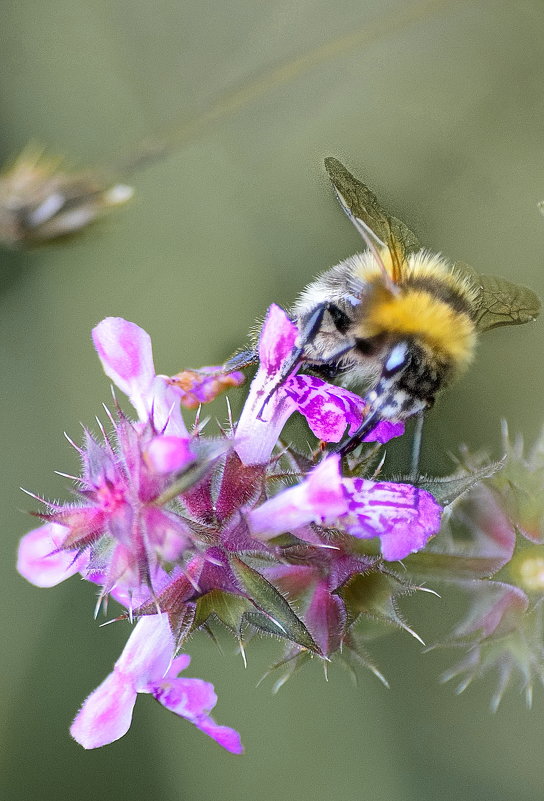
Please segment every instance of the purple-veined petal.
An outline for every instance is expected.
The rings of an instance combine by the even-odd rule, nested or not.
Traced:
[[[284,391],[296,404],[297,410],[304,415],[310,428],[316,437],[327,442],[339,442],[348,427],[348,434],[353,435],[363,420],[367,409],[367,403],[362,397],[343,388],[328,383],[314,376],[304,375],[291,376],[286,383]],[[365,442],[379,442],[384,444],[394,437],[404,434],[404,422],[393,423],[389,421],[382,421],[364,438]]]
[[[174,713],[190,720],[194,719],[204,714],[208,714],[215,706],[217,702],[217,697],[212,684],[201,679],[183,678],[169,678],[158,682],[154,682],[148,685],[148,689],[160,703]]]
[[[433,534],[437,533],[440,526],[441,508],[430,493],[407,484],[400,484],[389,482],[374,482],[363,479],[343,479],[349,497],[348,512],[340,520],[341,525],[352,535],[359,538],[380,537],[383,558],[389,561],[396,561],[422,548]]]
[[[395,422],[385,420],[378,423],[374,429],[364,438],[363,442],[378,442],[382,444],[385,444],[393,438],[398,437],[403,435],[405,430],[405,425],[403,421]]]
[[[361,397],[345,389],[330,384],[314,376],[304,375],[291,375],[279,386],[278,380],[282,367],[295,345],[298,334],[297,328],[281,308],[273,304],[270,308],[262,328],[259,346],[259,368],[251,385],[249,394],[241,414],[236,431],[236,451],[244,464],[266,464],[288,418],[297,410],[304,415],[313,433],[322,440],[329,442],[339,442],[348,427],[350,435],[355,432],[364,417],[366,403]],[[403,432],[404,424],[381,423],[364,440],[385,442]]]
[[[155,376],[151,340],[147,332],[135,324],[122,318],[108,317],[103,320],[93,329],[92,338],[105,372],[129,398],[138,412],[142,420],[146,417],[142,406],[143,398]]]
[[[213,685],[200,679],[169,678],[159,682],[148,685],[148,690],[161,704],[174,713],[187,719],[229,751],[235,753],[242,753],[243,749],[239,735],[235,730],[225,726],[220,726],[207,714],[216,706],[217,698]]]
[[[49,523],[31,531],[21,538],[18,551],[17,570],[23,577],[36,586],[41,587],[51,587],[56,585],[78,572],[85,569],[88,561],[88,554],[77,555],[73,552],[59,551],[69,531],[66,527],[55,523]]]
[[[154,471],[160,474],[165,474],[179,472],[195,460],[195,456],[191,449],[191,440],[188,438],[172,436],[159,436],[153,438],[149,444],[146,451],[145,456]]]
[[[347,500],[339,470],[340,456],[332,455],[322,461],[300,484],[283,490],[257,508],[247,512],[247,521],[252,533],[262,539],[267,539],[281,533],[294,530],[310,522],[323,523],[331,522],[347,510]]]
[[[296,404],[297,410],[304,415],[312,432],[320,439],[329,442],[339,442],[348,426],[350,434],[354,433],[363,419],[366,405],[361,397],[342,388],[331,385],[319,378],[307,375],[298,375],[290,378],[286,383],[284,391]]]
[[[134,705],[136,700],[137,694],[130,677],[118,671],[113,671],[91,694],[86,700],[73,722],[70,731],[73,738],[86,749],[92,749],[111,743],[124,735],[130,727]]]

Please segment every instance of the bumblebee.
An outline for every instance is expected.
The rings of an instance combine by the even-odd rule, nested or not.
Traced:
[[[358,387],[368,403],[369,410],[359,429],[339,450],[347,454],[382,420],[400,421],[423,413],[434,404],[436,396],[472,362],[478,334],[499,326],[525,323],[535,319],[541,303],[533,291],[500,278],[478,274],[468,265],[449,262],[440,255],[422,248],[416,235],[401,221],[385,212],[372,191],[355,177],[335,158],[326,158],[325,166],[341,206],[366,243],[367,249],[337,264],[320,275],[305,288],[291,309],[291,315],[300,330],[296,345],[278,377],[279,386],[299,363],[329,378],[337,378],[342,385]]]

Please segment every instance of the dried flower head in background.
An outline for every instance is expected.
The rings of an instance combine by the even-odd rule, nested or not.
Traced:
[[[0,244],[13,248],[37,244],[76,232],[103,215],[112,208],[127,202],[133,196],[133,189],[128,185],[112,182],[94,171],[67,172],[62,169],[61,161],[44,156],[43,150],[30,144],[0,175]]]

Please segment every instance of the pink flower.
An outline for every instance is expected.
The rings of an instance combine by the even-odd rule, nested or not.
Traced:
[[[218,700],[212,684],[199,679],[178,678],[178,673],[189,665],[190,657],[184,654],[173,659],[174,642],[166,613],[142,618],[136,626],[112,672],[86,700],[74,721],[70,730],[75,740],[87,749],[97,748],[121,738],[130,728],[132,713],[138,693],[150,694],[170,711],[188,720],[230,752],[238,754],[243,752],[239,734],[232,728],[218,725],[209,714]]]
[[[160,563],[176,560],[190,543],[189,532],[181,518],[157,502],[161,495],[175,480],[177,475],[196,459],[184,439],[177,437],[158,437],[149,426],[135,425],[122,417],[115,423],[115,440],[111,441],[105,434],[101,444],[86,432],[85,448],[79,449],[83,466],[78,491],[81,503],[63,504],[45,502],[49,511],[39,514],[48,524],[30,533],[22,540],[19,561],[21,573],[30,581],[42,587],[44,580],[55,583],[79,571],[92,581],[100,574],[104,582],[104,594],[123,587],[128,593],[138,592],[143,586],[149,587]],[[54,533],[54,547],[50,546]]]
[[[364,400],[358,395],[309,375],[292,375],[281,385],[277,387],[277,378],[296,341],[298,330],[281,308],[274,304],[270,307],[262,329],[259,345],[259,368],[253,381],[236,430],[236,450],[244,464],[263,464],[267,462],[287,420],[296,411],[300,412],[306,419],[313,433],[319,438],[327,442],[339,442],[347,427],[350,434],[354,433],[363,419],[366,407]],[[384,442],[403,433],[404,423],[389,424],[385,426],[381,424],[364,440]]]
[[[400,560],[423,547],[440,526],[441,508],[430,493],[407,484],[388,482],[375,482],[363,479],[342,478],[340,471],[340,458],[334,454],[325,459],[298,485],[284,490],[246,514],[251,533],[264,541],[287,531],[295,531],[311,522],[336,527],[358,538],[380,537],[383,558],[390,561]]]

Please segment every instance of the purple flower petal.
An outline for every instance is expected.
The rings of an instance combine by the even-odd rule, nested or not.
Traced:
[[[382,444],[385,444],[393,438],[398,437],[403,435],[405,430],[405,425],[403,421],[398,422],[394,422],[387,420],[385,420],[378,423],[376,427],[364,438],[363,442],[378,442]]]
[[[278,371],[295,343],[297,334],[297,329],[281,308],[274,304],[270,307],[262,328],[259,349],[260,362],[257,372],[251,384],[249,393],[240,416],[236,430],[235,449],[244,465],[266,464],[286,421],[296,408],[295,402],[287,396],[281,387],[276,389]],[[270,395],[264,408],[265,400]]]
[[[171,711],[178,715],[191,720],[208,713],[215,707],[217,700],[213,685],[201,679],[179,678],[170,678],[148,685],[148,688],[159,702]]]
[[[331,385],[316,377],[307,375],[298,375],[290,378],[286,384],[284,391],[296,404],[297,410],[306,417],[308,424],[312,431],[318,438],[328,442],[339,442],[348,426],[350,434],[354,433],[362,421],[367,405],[361,397],[342,388]]]
[[[84,570],[88,561],[88,554],[76,555],[72,552],[67,552],[60,549],[69,531],[66,527],[55,523],[49,523],[31,531],[21,538],[18,551],[17,570],[23,577],[36,586],[41,587],[51,587],[56,585],[78,572]]]
[[[129,729],[137,692],[151,694],[166,708],[187,719],[233,753],[241,753],[242,748],[238,734],[230,728],[217,726],[208,714],[218,701],[212,684],[199,679],[179,679],[173,675],[188,666],[190,659],[186,654],[173,659],[174,641],[166,613],[140,618],[112,672],[86,700],[71,726],[71,734],[83,747],[89,749],[99,747],[122,737]]]
[[[121,318],[109,317],[100,322],[93,330],[92,338],[105,372],[128,397],[138,414],[140,421],[145,422],[151,420],[156,430],[161,433],[184,437],[188,436],[179,405],[179,395],[166,377],[156,376],[153,360],[151,340],[147,332],[135,324]]]
[[[396,561],[424,547],[430,537],[438,531],[440,526],[441,508],[430,493],[410,485],[387,482],[376,483],[362,479],[345,479],[344,483],[349,497],[348,512],[340,520],[340,524],[352,535],[359,538],[380,537],[383,558],[390,561]]]
[[[271,305],[262,328],[259,350],[260,362],[258,371],[253,381],[236,430],[236,451],[244,464],[263,464],[267,462],[287,419],[297,410],[305,416],[313,433],[322,440],[329,442],[339,442],[348,426],[351,434],[358,428],[364,416],[366,405],[361,397],[343,388],[331,385],[316,377],[307,375],[292,375],[282,385],[278,386],[278,376],[296,341],[298,331],[285,312],[276,305]],[[384,425],[367,437],[368,441],[385,441],[403,431],[403,424],[395,427]]]
[[[169,668],[164,678],[177,677],[179,673],[186,669],[190,665],[191,659],[190,655],[186,654],[181,654],[174,659],[173,659]]]
[[[235,754],[242,754],[244,750],[239,733],[232,728],[216,724],[212,717],[207,716],[194,721],[195,726],[213,739],[226,750]]]

